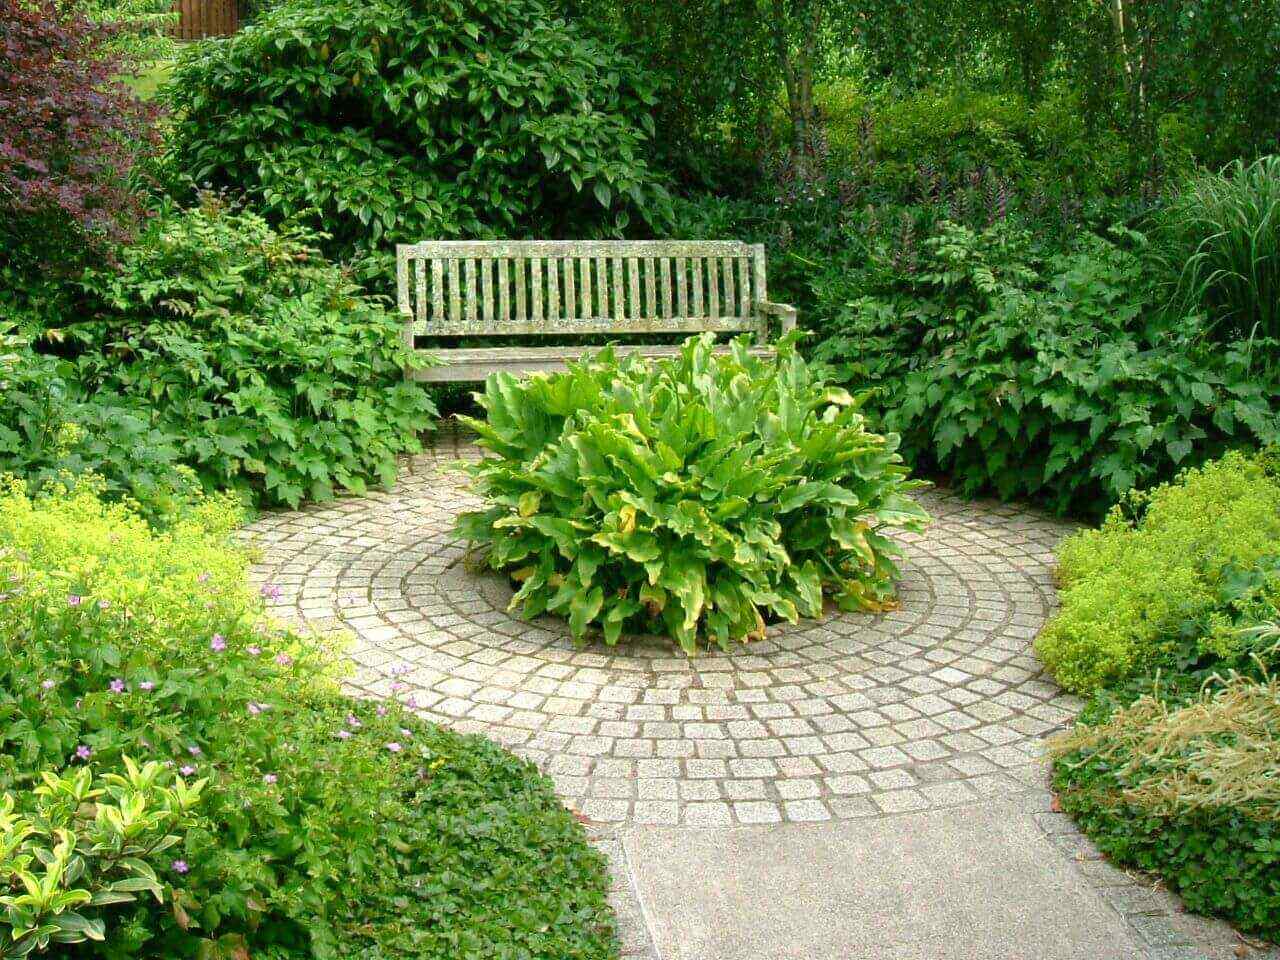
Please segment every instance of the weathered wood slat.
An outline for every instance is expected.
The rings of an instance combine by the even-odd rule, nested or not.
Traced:
[[[561,318],[553,323],[545,317],[538,319],[514,320],[507,324],[495,324],[491,327],[467,321],[434,323],[426,330],[417,330],[419,334],[433,337],[457,336],[562,335],[611,333],[691,333],[707,330],[719,332],[742,332],[758,329],[759,317],[734,317],[678,316],[669,318],[659,317],[618,317]]]
[[[626,319],[627,315],[625,302],[623,294],[622,259],[615,256],[610,260],[612,277],[611,287],[612,291],[612,313],[616,319],[621,320]]]
[[[452,261],[448,264],[449,280],[449,304],[448,323],[453,324],[459,324],[463,321],[461,289],[461,264],[457,261]]]
[[[498,282],[499,286],[498,301],[499,319],[504,326],[511,322],[511,310],[509,276],[509,261],[504,258],[497,261],[498,269]]]
[[[430,351],[444,364],[411,372],[412,379],[424,382],[465,382],[483,379],[491,373],[508,372],[516,375],[540,372],[551,372],[564,369],[566,360],[577,360],[585,354],[599,351],[599,347],[569,347],[542,348],[462,348]],[[618,345],[614,349],[621,355],[637,353],[644,357],[661,358],[673,356],[680,350],[679,346]],[[773,355],[774,349],[768,346],[750,347],[750,353],[761,358]],[[722,346],[715,348],[715,353],[726,353],[729,347]]]
[[[637,258],[631,257],[627,261],[629,308],[631,317],[644,317],[644,312],[640,296],[640,280],[639,275],[640,263]]]
[[[723,257],[720,263],[724,287],[724,313],[729,316],[737,315],[737,308],[735,296],[734,267],[734,259],[729,257]]]
[[[547,273],[547,291],[546,318],[549,326],[555,326],[560,319],[560,298],[558,278],[561,261],[559,258],[551,258],[546,261]]]
[[[736,260],[739,280],[739,304],[741,314],[745,316],[752,314],[751,302],[750,275],[749,261],[744,257],[740,257]]]
[[[406,251],[410,259],[427,258],[459,259],[476,258],[526,257],[639,256],[696,257],[749,255],[753,245],[732,241],[614,241],[430,241],[399,245],[398,250]]]
[[[703,285],[702,275],[703,271],[703,261],[700,257],[691,261],[692,269],[692,300],[690,308],[690,316],[704,316]]]
[[[543,269],[543,259],[534,256],[530,261],[530,323],[537,329],[542,329],[544,317],[542,301]]]
[[[526,322],[527,318],[526,285],[527,280],[526,259],[519,257],[512,259],[513,269],[513,283],[515,291],[515,320],[520,323]]]
[[[582,308],[582,318],[590,318],[596,316],[593,306],[591,278],[592,259],[584,258],[579,261]]]
[[[706,258],[708,301],[708,316],[714,318],[719,317],[720,313],[719,274],[718,268],[720,262],[715,258]]]
[[[599,303],[595,316],[603,317],[611,315],[609,292],[607,260],[597,255],[594,260],[596,268],[596,281]]]
[[[564,273],[563,279],[564,299],[564,311],[565,319],[572,320],[577,316],[577,310],[575,280],[575,260],[568,259],[563,261]]]
[[[674,314],[673,299],[673,291],[671,277],[671,258],[664,257],[659,260],[660,268],[660,278],[661,316],[670,317]]]
[[[675,261],[677,292],[677,315],[688,315],[688,303],[686,281],[686,275],[687,263],[686,259],[678,257]]]
[[[494,321],[493,307],[494,309],[493,276],[495,268],[495,260],[481,260],[480,265],[480,275],[482,302],[482,318],[485,325],[492,325]]]

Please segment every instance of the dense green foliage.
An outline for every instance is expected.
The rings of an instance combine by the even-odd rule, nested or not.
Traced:
[[[135,244],[123,249],[117,266],[90,271],[82,282],[84,307],[68,315],[62,326],[46,331],[76,353],[75,366],[59,365],[91,400],[155,410],[148,422],[132,418],[112,428],[87,432],[112,444],[118,431],[129,430],[140,440],[160,433],[157,445],[175,448],[208,489],[241,488],[262,502],[296,505],[303,499],[326,499],[339,490],[363,491],[368,483],[392,481],[397,454],[418,449],[418,433],[427,427],[435,409],[421,389],[403,379],[407,361],[398,317],[315,251],[316,236],[300,228],[271,229],[257,214],[236,210],[207,194],[198,208],[165,211],[149,222]],[[56,434],[65,413],[54,401],[48,410],[33,410],[22,421],[29,426],[7,450],[16,457],[35,430]],[[38,375],[25,397],[40,389]],[[39,399],[57,401],[47,388]],[[133,473],[116,464],[111,472]]]
[[[178,117],[170,144],[172,164],[198,181],[246,191],[271,218],[310,216],[344,250],[386,251],[389,242],[491,235],[563,236],[622,227],[634,210],[659,217],[667,197],[644,159],[654,94],[643,73],[605,42],[584,36],[537,0],[455,0],[435,5],[399,0],[370,2],[293,0],[270,9],[229,42],[197,47],[180,63],[167,90]]]
[[[1106,239],[1084,232],[1066,248],[1035,242],[1030,234],[1003,220],[980,232],[945,222],[923,243],[872,245],[864,268],[832,280],[823,293],[841,303],[817,355],[847,365],[856,381],[880,388],[876,404],[888,429],[902,432],[907,458],[945,470],[966,493],[994,490],[1003,497],[1037,496],[1059,510],[1101,511],[1131,487],[1165,479],[1186,461],[1220,455],[1230,444],[1280,442],[1280,383],[1265,375],[1250,343],[1215,344],[1205,339],[1207,323],[1200,315],[1160,315],[1154,310],[1142,235],[1129,233]]]
[[[73,955],[112,958],[355,958],[602,958],[614,955],[604,863],[536,770],[483,739],[461,737],[417,720],[403,694],[378,704],[344,699],[330,678],[335,664],[326,643],[269,625],[246,581],[247,557],[226,545],[225,535],[241,518],[224,497],[197,501],[161,535],[122,505],[105,506],[94,491],[84,488],[32,499],[20,487],[0,495],[0,789],[16,794],[20,816],[33,814],[41,772],[91,768],[97,776],[127,772],[124,756],[170,763],[182,778],[208,779],[203,797],[161,861],[162,905],[148,898],[110,908],[106,942],[82,944]]]
[[[1100,529],[1086,531],[1069,539],[1059,550],[1060,609],[1037,638],[1037,649],[1057,681],[1069,689],[1088,691],[1164,662],[1184,667],[1215,651],[1204,644],[1224,643],[1206,620],[1210,612],[1241,600],[1224,601],[1224,591],[1245,590],[1246,597],[1267,584],[1239,583],[1240,572],[1256,569],[1269,557],[1280,557],[1280,482],[1257,462],[1232,453],[1221,460],[1183,474],[1177,482],[1134,493],[1113,509]],[[1192,648],[1183,650],[1182,625],[1191,621]]]
[[[824,589],[846,608],[882,608],[890,601],[897,549],[884,531],[887,526],[920,529],[926,515],[905,494],[915,487],[896,452],[897,439],[870,433],[853,397],[816,377],[787,341],[773,360],[754,357],[740,340],[725,354],[715,354],[711,335],[688,340],[677,357],[650,364],[632,356],[620,361],[607,350],[561,374],[518,380],[501,373],[490,378],[480,399],[487,420],[471,420],[483,446],[497,455],[471,468],[477,489],[489,501],[486,509],[460,516],[458,532],[487,549],[486,562],[522,584],[513,601],[529,617],[548,611],[567,615],[575,637],[595,626],[611,645],[625,632],[665,632],[692,653],[701,637],[722,646],[764,636],[767,617],[793,620],[822,613]]]

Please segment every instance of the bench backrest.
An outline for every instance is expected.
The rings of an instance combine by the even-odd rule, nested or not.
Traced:
[[[623,332],[635,333],[762,330],[754,304],[767,301],[764,246],[728,241],[435,241],[397,246],[398,306],[417,336],[562,335]]]

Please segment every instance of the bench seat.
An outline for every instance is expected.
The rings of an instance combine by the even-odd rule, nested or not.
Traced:
[[[431,349],[426,351],[440,361],[439,365],[411,371],[411,379],[423,382],[461,382],[485,379],[490,373],[507,372],[517,375],[534,372],[565,370],[566,362],[603,349],[599,346],[563,346],[559,347],[518,347]],[[636,353],[648,358],[663,358],[678,355],[680,346],[614,344],[615,352],[620,356]],[[754,346],[748,349],[752,355],[764,358],[774,356],[775,350],[770,346]],[[730,348],[719,345],[714,352],[725,353]]]

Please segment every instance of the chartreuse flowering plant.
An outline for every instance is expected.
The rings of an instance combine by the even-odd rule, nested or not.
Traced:
[[[781,341],[773,358],[754,356],[743,340],[718,353],[711,334],[687,340],[677,357],[651,364],[633,355],[623,360],[607,349],[557,375],[491,376],[480,399],[486,420],[467,420],[492,455],[470,468],[476,488],[487,500],[486,508],[460,516],[457,532],[486,549],[486,562],[521,585],[513,601],[529,617],[548,611],[567,616],[575,637],[595,628],[612,645],[626,632],[665,632],[691,653],[703,638],[724,648],[765,635],[767,620],[819,616],[826,594],[845,609],[883,609],[891,604],[898,552],[888,528],[921,529],[928,516],[907,494],[917,487],[897,453],[898,437],[873,433],[849,392],[827,385],[798,354],[794,338]]]

